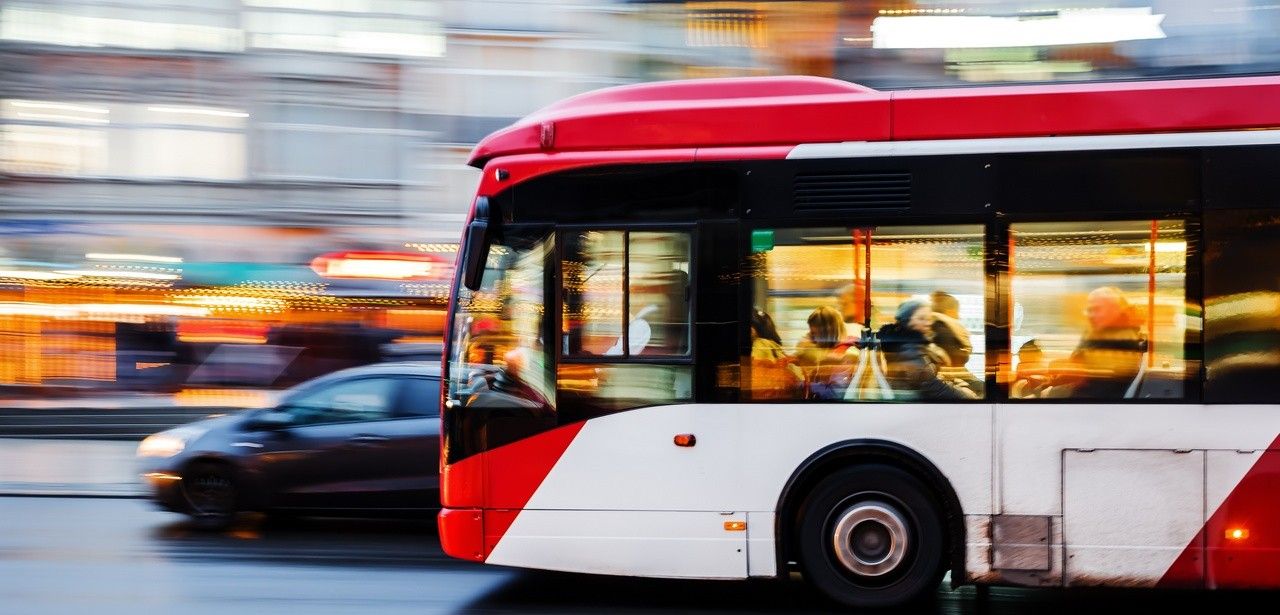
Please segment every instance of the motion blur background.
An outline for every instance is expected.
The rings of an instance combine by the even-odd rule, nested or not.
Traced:
[[[5,0],[0,6],[0,398],[38,400],[151,395],[194,407],[258,405],[274,390],[345,366],[392,359],[438,357],[451,264],[479,172],[463,165],[472,144],[491,131],[555,100],[592,89],[648,80],[786,74],[834,77],[882,88],[1259,73],[1280,70],[1280,5],[1271,0],[853,1],[676,2],[611,0],[540,1],[382,0]]]

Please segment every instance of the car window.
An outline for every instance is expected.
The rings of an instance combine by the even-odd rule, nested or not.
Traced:
[[[390,417],[399,382],[394,379],[382,377],[348,380],[326,385],[290,400],[283,409],[293,416],[295,424],[309,424],[368,421],[386,419]]]
[[[439,415],[439,407],[441,402],[440,391],[440,384],[438,380],[423,378],[407,378],[402,387],[399,406],[395,414],[400,417],[415,416],[435,417]]]

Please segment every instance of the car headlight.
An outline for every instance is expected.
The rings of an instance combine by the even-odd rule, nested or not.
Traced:
[[[196,439],[208,431],[208,428],[190,425],[176,428],[154,434],[144,439],[138,447],[137,452],[138,457],[171,457],[183,451],[188,443]]]

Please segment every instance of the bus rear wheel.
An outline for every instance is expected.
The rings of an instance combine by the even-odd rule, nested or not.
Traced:
[[[833,600],[854,608],[877,608],[897,606],[924,599],[936,591],[942,577],[946,537],[938,506],[929,488],[908,472],[888,465],[865,465],[840,470],[818,483],[800,508],[798,523],[799,559],[806,579]]]

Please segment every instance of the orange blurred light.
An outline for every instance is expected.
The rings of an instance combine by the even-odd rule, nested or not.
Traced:
[[[417,280],[439,277],[443,271],[447,271],[444,260],[428,254],[393,252],[369,252],[347,251],[323,254],[312,260],[310,267],[320,276],[330,278],[362,278],[400,280]]]
[[[264,323],[186,320],[178,323],[177,336],[178,341],[190,343],[227,343],[250,344],[265,344],[268,337],[269,327]]]
[[[1226,531],[1226,538],[1230,540],[1243,540],[1249,538],[1249,530],[1246,528],[1231,528]]]

